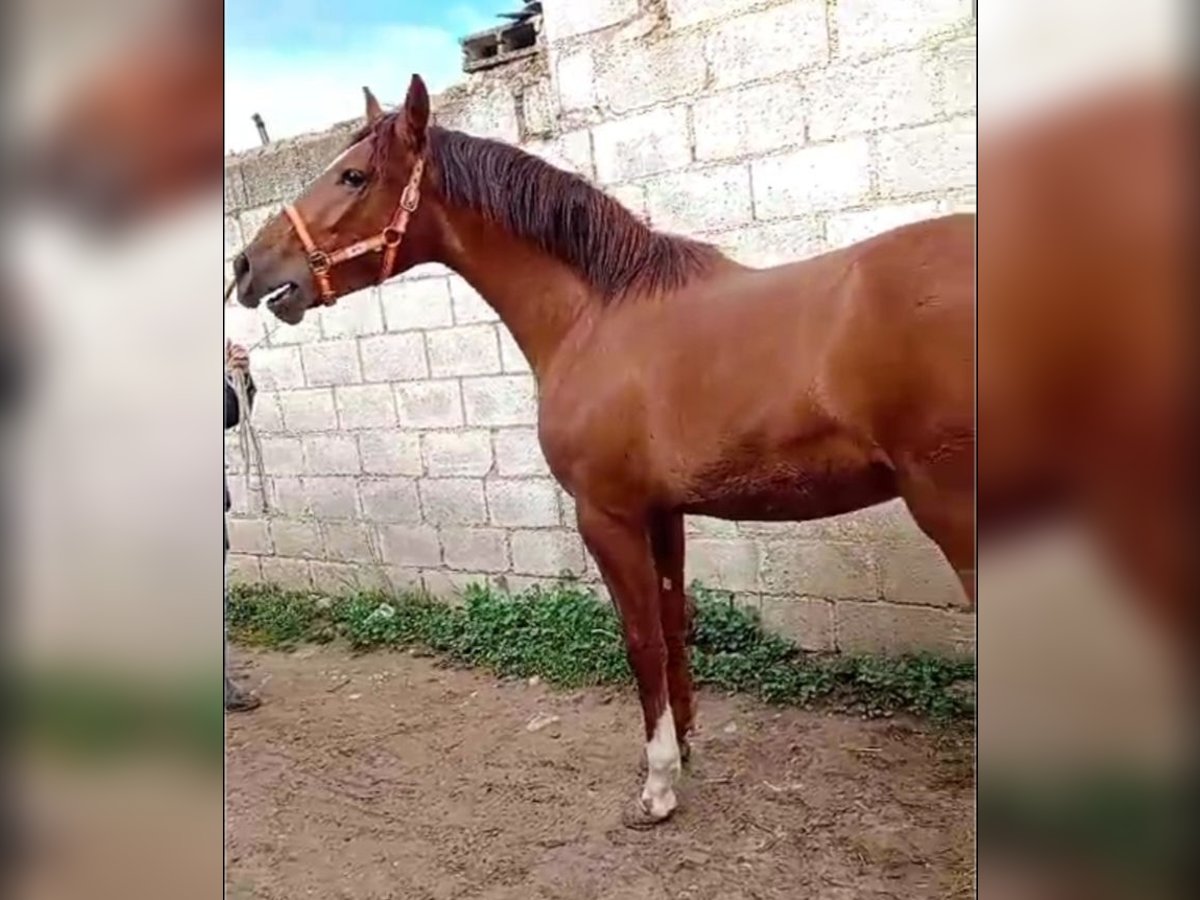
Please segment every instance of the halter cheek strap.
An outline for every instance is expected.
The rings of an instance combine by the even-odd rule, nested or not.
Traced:
[[[381,268],[377,284],[386,281],[393,273],[397,255],[413,213],[417,210],[420,200],[420,184],[425,164],[422,157],[416,163],[402,194],[395,213],[387,226],[378,234],[345,247],[328,253],[318,248],[300,214],[293,204],[285,205],[284,211],[303,247],[323,305],[333,305],[337,300],[329,274],[334,266],[372,252],[382,251]]]

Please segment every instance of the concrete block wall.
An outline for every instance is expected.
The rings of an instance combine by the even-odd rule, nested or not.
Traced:
[[[747,264],[772,265],[853,242],[905,222],[975,207],[975,33],[970,0],[546,0],[544,52],[535,58],[477,75],[434,99],[438,123],[510,142],[593,181],[657,228],[704,237]],[[230,524],[232,577],[332,589],[351,583],[418,586],[448,597],[471,580],[490,579],[518,588],[569,572],[594,582],[598,576],[574,529],[572,503],[549,476],[536,441],[536,384],[504,325],[463,279],[428,265],[309,317],[298,327],[281,326],[263,312],[231,308],[226,317],[228,335],[253,347],[251,361],[261,389],[254,418],[263,440],[270,512],[263,514],[239,474],[244,463],[230,434],[227,454],[235,510]],[[975,624],[944,561],[898,502],[826,521],[785,525],[689,520],[688,574],[760,609],[767,623],[814,650],[971,652]],[[226,159],[227,257],[339,151],[355,121]],[[347,109],[356,111],[357,86],[347,86]]]

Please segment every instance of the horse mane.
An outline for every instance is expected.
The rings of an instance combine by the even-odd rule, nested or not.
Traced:
[[[559,169],[515,146],[438,127],[428,128],[429,157],[446,201],[454,205],[471,209],[520,238],[524,238],[577,271],[607,302],[636,291],[655,293],[676,290],[707,270],[720,256],[712,245],[652,230],[619,203],[578,176]],[[358,130],[352,143],[373,136],[372,164],[377,171],[385,171],[396,132],[393,124],[402,111],[395,111]]]

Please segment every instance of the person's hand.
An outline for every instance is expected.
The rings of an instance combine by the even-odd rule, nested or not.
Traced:
[[[231,372],[236,371],[240,371],[244,374],[248,374],[249,370],[249,355],[247,349],[228,340],[226,342],[226,366]]]

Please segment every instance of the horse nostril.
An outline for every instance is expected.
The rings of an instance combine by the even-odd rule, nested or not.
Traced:
[[[233,270],[236,281],[241,282],[248,278],[250,274],[250,264],[248,259],[244,253],[239,253],[233,261]]]

